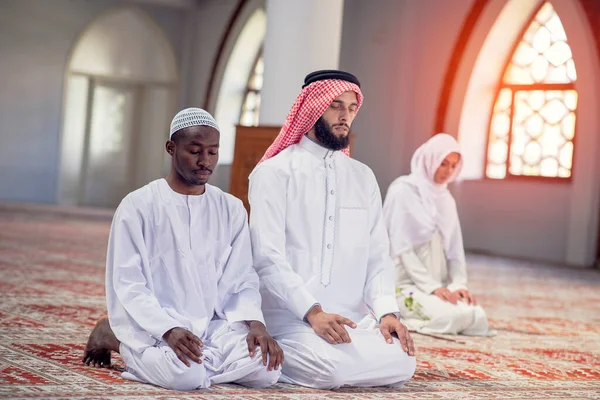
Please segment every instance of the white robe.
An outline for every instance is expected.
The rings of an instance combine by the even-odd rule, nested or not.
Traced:
[[[253,268],[246,212],[239,200],[208,184],[204,194],[196,196],[179,194],[173,191],[164,179],[159,179],[126,196],[116,211],[111,228],[107,255],[106,282],[108,316],[111,327],[121,344],[120,351],[128,368],[123,377],[175,389],[188,390],[226,381],[243,383],[253,386],[267,386],[277,381],[279,371],[268,372],[257,354],[251,360],[245,340],[248,329],[243,321],[254,320],[264,322],[257,274]],[[203,362],[188,368],[162,340],[162,335],[173,327],[181,327],[189,330],[204,341]]]
[[[282,381],[320,388],[332,388],[348,385],[365,386],[400,385],[414,374],[416,360],[404,353],[397,340],[393,345],[387,344],[379,331],[377,322],[386,313],[398,313],[393,284],[393,263],[388,253],[389,244],[381,216],[381,197],[375,177],[369,167],[338,152],[329,151],[304,136],[298,144],[290,146],[274,157],[259,164],[250,177],[249,199],[251,207],[250,226],[255,267],[260,277],[264,314],[270,331],[285,351]],[[352,340],[351,344],[331,345],[316,335],[304,318],[309,309],[318,302],[327,313],[335,313],[351,319],[359,325],[355,330],[348,328]]]
[[[404,252],[394,259],[397,265],[397,275],[396,282],[398,303],[403,317],[403,321],[409,330],[425,333],[450,334],[460,334],[472,336],[489,336],[495,333],[489,330],[487,315],[480,305],[473,306],[460,301],[455,305],[441,299],[435,295],[431,294],[431,288],[447,287],[451,291],[466,288],[466,275],[464,266],[452,261],[448,262],[443,248],[443,239],[437,231],[431,241],[415,246],[413,250]],[[406,303],[408,297],[413,297],[413,304],[409,307]]]
[[[397,265],[396,281],[398,302],[408,329],[426,333],[439,333],[475,335],[488,335],[488,319],[481,306],[468,305],[462,302],[454,305],[432,294],[437,288],[446,287],[451,291],[467,288],[467,273],[461,229],[455,202],[446,184],[435,184],[434,179],[435,172],[450,152],[461,153],[456,139],[446,134],[437,134],[416,150],[411,162],[411,174],[397,179],[389,186],[383,208],[383,212],[390,239],[390,252]],[[415,305],[412,310],[405,306],[405,300],[412,295]],[[461,160],[450,180],[460,173]]]

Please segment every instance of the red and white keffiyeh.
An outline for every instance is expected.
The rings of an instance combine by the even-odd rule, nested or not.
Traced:
[[[259,163],[268,159],[276,155],[289,146],[298,143],[304,134],[308,132],[336,98],[346,91],[354,91],[357,95],[358,106],[356,111],[360,110],[363,100],[363,96],[358,85],[344,80],[334,79],[327,79],[314,82],[304,88],[298,96],[290,111],[280,132],[277,137],[264,154]],[[343,152],[349,156],[349,149],[344,149]]]

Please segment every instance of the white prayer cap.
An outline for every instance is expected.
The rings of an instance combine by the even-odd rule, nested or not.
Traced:
[[[174,133],[184,128],[196,126],[208,126],[213,128],[220,132],[216,122],[210,113],[200,108],[187,108],[177,113],[171,122],[170,131],[170,139]]]

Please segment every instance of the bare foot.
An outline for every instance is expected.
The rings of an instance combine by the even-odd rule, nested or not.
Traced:
[[[99,319],[90,335],[83,355],[82,362],[88,365],[92,364],[96,367],[108,367],[111,363],[111,351],[115,351],[118,352],[120,343],[114,334],[109,324],[108,317],[104,316]]]

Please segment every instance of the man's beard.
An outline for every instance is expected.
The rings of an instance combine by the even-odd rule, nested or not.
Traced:
[[[349,146],[350,135],[350,131],[349,126],[345,124],[338,124],[331,126],[321,117],[320,117],[315,124],[315,136],[319,141],[322,146],[331,150],[335,151],[344,149]],[[344,125],[348,128],[348,133],[344,136],[336,136],[333,131],[333,126],[339,126]]]

